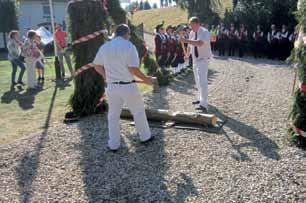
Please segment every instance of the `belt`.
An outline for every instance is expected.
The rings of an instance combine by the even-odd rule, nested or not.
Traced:
[[[120,81],[118,82],[113,82],[110,84],[117,84],[122,85],[126,85],[134,83],[136,83],[136,82],[134,79],[133,81],[127,82]]]

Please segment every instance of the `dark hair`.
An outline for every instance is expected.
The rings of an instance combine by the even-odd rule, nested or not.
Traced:
[[[128,33],[130,33],[130,29],[128,25],[124,24],[120,24],[120,26],[119,24],[115,31],[115,35],[116,37],[121,36],[123,36],[127,34]]]
[[[200,22],[199,18],[197,17],[192,17],[189,19],[189,23],[194,23],[199,24]]]
[[[31,39],[35,37],[36,33],[34,30],[29,30],[27,33],[27,37]]]
[[[18,32],[17,30],[13,30],[11,31],[10,31],[8,35],[11,40]]]

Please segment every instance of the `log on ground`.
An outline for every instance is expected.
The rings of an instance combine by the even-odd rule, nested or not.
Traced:
[[[211,114],[207,114],[188,112],[179,112],[171,113],[167,110],[158,110],[146,109],[146,113],[148,120],[153,121],[159,121],[164,122],[173,121],[177,123],[194,124],[206,125],[210,125],[215,126],[217,123],[217,118],[215,115]],[[121,118],[126,119],[132,119],[133,117],[131,113],[128,109],[123,109],[121,114]]]

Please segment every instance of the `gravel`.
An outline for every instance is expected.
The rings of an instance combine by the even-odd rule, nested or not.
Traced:
[[[232,59],[218,58],[212,60],[210,67],[209,101],[211,105],[209,110],[227,122],[219,133],[210,133],[203,131],[195,131],[153,128],[152,131],[156,138],[150,145],[140,145],[135,131],[128,121],[122,121],[122,149],[117,153],[108,152],[106,147],[107,139],[106,117],[102,115],[89,117],[70,125],[59,124],[8,145],[0,146],[0,202],[70,202],[141,203],[172,203],[242,202],[306,202],[306,167],[305,163],[306,153],[300,149],[290,146],[286,139],[287,119],[290,108],[293,71],[286,65],[275,61],[231,58]],[[170,86],[162,89],[160,94],[149,94],[145,96],[146,104],[152,108],[161,108],[173,111],[194,111],[194,107],[190,104],[195,98],[195,91],[192,75],[178,79]]]

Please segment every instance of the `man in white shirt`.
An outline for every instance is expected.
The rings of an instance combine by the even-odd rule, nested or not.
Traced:
[[[193,69],[197,90],[198,88],[198,101],[193,102],[193,104],[199,104],[198,110],[202,110],[203,112],[207,112],[208,104],[208,70],[209,60],[212,55],[210,42],[211,38],[210,33],[205,27],[201,27],[199,19],[196,17],[192,17],[189,21],[192,31],[190,32],[189,39],[181,38],[181,42],[189,44],[189,50],[191,50],[193,61]]]
[[[142,142],[147,142],[152,140],[152,136],[150,130],[145,112],[144,102],[133,77],[134,76],[142,80],[144,84],[153,85],[153,78],[145,75],[140,71],[139,66],[140,65],[138,53],[135,46],[129,41],[130,37],[130,30],[128,26],[124,24],[118,26],[115,32],[115,37],[110,41],[101,46],[94,60],[95,68],[101,75],[103,75],[107,83],[106,93],[108,100],[109,107],[108,116],[108,121],[109,137],[108,146],[111,151],[117,151],[120,147],[120,127],[119,123],[121,111],[124,103],[126,103],[134,118],[136,128]]]

